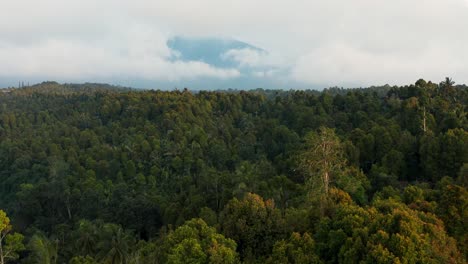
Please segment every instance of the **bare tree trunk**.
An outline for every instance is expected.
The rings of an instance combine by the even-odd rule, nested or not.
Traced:
[[[219,190],[218,177],[218,176],[216,176],[215,183],[216,200],[216,211],[219,212],[220,208]]]
[[[425,134],[426,132],[426,110],[424,106],[423,108],[423,112],[424,110],[423,115],[423,130]]]
[[[328,194],[329,184],[329,173],[326,171],[324,174],[324,184],[325,194]]]
[[[69,220],[73,219],[72,218],[70,206],[68,201],[67,200],[66,206]]]
[[[2,242],[3,244],[3,236],[2,238],[0,233],[0,264],[4,264],[4,260],[3,249]]]

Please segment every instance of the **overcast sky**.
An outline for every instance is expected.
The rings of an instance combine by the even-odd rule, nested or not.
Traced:
[[[421,78],[438,82],[448,75],[458,83],[468,83],[468,0],[325,0],[321,1],[283,0],[173,0],[169,1],[147,0],[2,0],[0,7],[0,85],[16,85],[19,80],[29,81],[56,80],[60,82],[105,82],[146,88],[155,84],[167,85],[212,82],[222,88],[242,86],[265,85],[279,84],[275,88],[317,88],[333,86],[351,87],[388,84],[397,85],[412,83]],[[237,62],[226,68],[211,64],[205,60],[182,60],[180,51],[169,48],[167,41],[176,35],[188,38],[235,39],[261,49],[244,48],[227,50],[218,56],[222,59]]]

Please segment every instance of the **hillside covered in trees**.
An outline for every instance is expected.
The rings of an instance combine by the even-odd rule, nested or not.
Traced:
[[[121,263],[466,263],[468,241],[467,230],[468,178],[467,86],[454,84],[449,78],[439,84],[419,80],[414,84],[402,87],[373,87],[366,89],[327,89],[323,92],[262,90],[246,91],[141,91],[94,84],[72,85],[49,82],[25,88],[0,90],[0,263],[68,263],[72,264]]]

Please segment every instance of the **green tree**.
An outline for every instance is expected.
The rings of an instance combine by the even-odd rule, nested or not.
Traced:
[[[441,152],[440,155],[440,163],[443,170],[444,176],[449,176],[455,178],[460,169],[468,160],[468,133],[466,130],[457,128],[448,130],[440,139]]]
[[[299,165],[306,178],[306,182],[309,186],[310,190],[310,195],[327,195],[331,184],[334,180],[335,176],[340,173],[346,162],[343,155],[343,151],[340,140],[336,135],[333,129],[321,127],[318,133],[312,132],[308,133],[305,137],[305,150],[299,155]]]
[[[29,257],[32,263],[45,264],[54,264],[58,262],[58,249],[59,247],[57,239],[50,239],[41,233],[35,233],[32,237],[28,244],[28,248],[31,253]]]
[[[320,210],[320,217],[324,217],[327,207],[331,187],[338,187],[352,194],[352,196],[364,204],[367,200],[365,190],[368,185],[368,180],[360,170],[353,167],[347,166],[347,162],[344,156],[344,149],[339,138],[335,133],[333,129],[321,127],[318,133],[311,132],[306,135],[305,140],[305,148],[299,156],[299,167],[305,176],[305,180],[309,201],[313,207],[317,206]]]
[[[88,255],[92,255],[96,254],[96,249],[99,237],[98,230],[95,225],[91,222],[86,220],[82,220],[78,222],[78,227],[74,234],[76,249],[79,252],[84,256]]]
[[[337,207],[332,217],[323,219],[317,229],[317,244],[321,257],[330,262],[350,263],[464,263],[463,258],[456,246],[455,240],[445,233],[443,222],[432,214],[410,209],[409,207],[392,199],[382,200],[378,199],[369,208],[364,208],[351,204],[343,204]]]
[[[135,242],[133,235],[129,232],[125,230],[119,225],[113,224],[108,223],[103,225],[101,230],[102,234],[101,235],[100,240],[97,245],[98,252],[97,254],[99,258],[102,263],[115,264],[119,264],[126,263],[130,253],[131,249]]]
[[[311,236],[307,232],[302,235],[298,233],[292,233],[288,240],[283,240],[276,242],[273,248],[273,253],[266,263],[289,264],[303,264],[322,263],[318,257],[315,252],[315,243]]]
[[[10,234],[12,227],[10,223],[10,220],[4,211],[0,209],[0,264],[4,264],[9,261],[13,261],[19,258],[18,252],[19,252],[25,249],[23,242],[22,244],[23,239],[23,235],[16,233]]]
[[[176,264],[181,263],[214,263],[218,264],[225,263],[238,263],[238,258],[236,250],[236,243],[231,239],[227,239],[222,235],[217,233],[215,228],[209,226],[200,218],[187,221],[185,224],[179,227],[174,231],[169,233],[167,237],[164,239],[163,246],[166,251],[163,258],[164,262]]]
[[[460,249],[464,250],[465,256],[467,256],[468,252],[467,248],[468,244],[468,239],[467,235],[468,229],[466,222],[468,218],[468,192],[465,188],[450,183],[446,177],[440,181],[437,213],[444,222],[448,233],[455,238],[456,238]]]
[[[283,238],[284,234],[284,221],[281,216],[281,212],[275,206],[272,200],[265,200],[257,194],[247,193],[241,201],[235,198],[228,202],[221,214],[220,219],[222,233],[236,241],[239,246],[239,250],[242,260],[247,261],[251,261],[256,258],[267,256],[271,250],[276,240]]]
[[[98,264],[98,262],[93,258],[89,256],[84,256],[86,257],[80,256],[74,256],[69,262],[69,264]]]

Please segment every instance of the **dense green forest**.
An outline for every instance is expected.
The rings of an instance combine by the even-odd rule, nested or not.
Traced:
[[[468,155],[467,86],[455,84],[448,78],[439,84],[420,80],[411,85],[399,87],[386,86],[363,89],[326,89],[322,92],[262,90],[242,91],[190,91],[186,89],[170,91],[134,90],[95,84],[72,85],[47,82],[29,87],[0,90],[0,263],[68,263],[72,264],[119,263],[465,263],[467,256]]]

